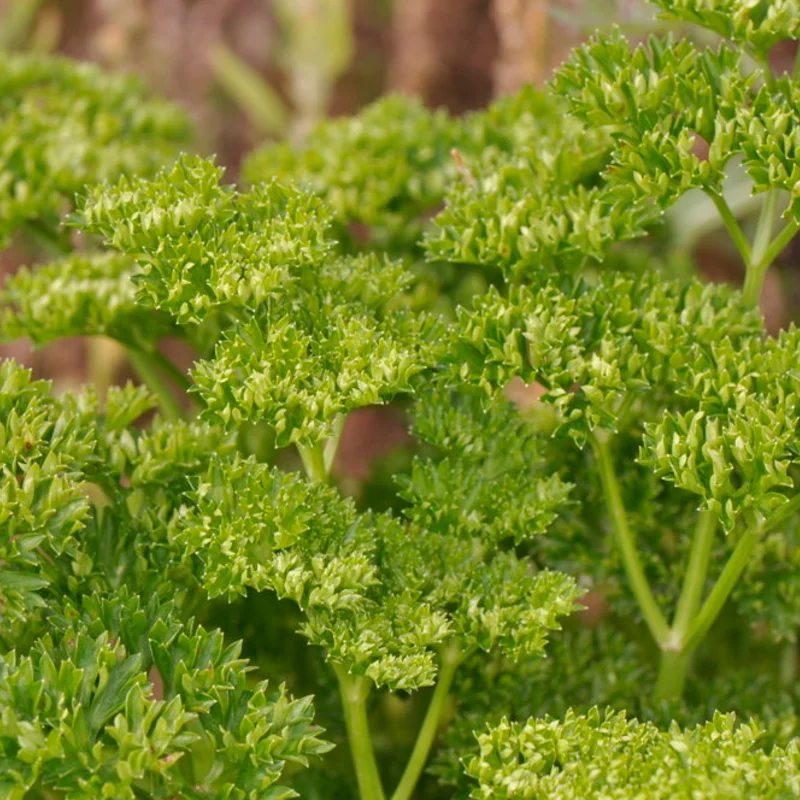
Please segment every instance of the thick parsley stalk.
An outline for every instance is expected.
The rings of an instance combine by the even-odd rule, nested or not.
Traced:
[[[152,354],[136,348],[128,348],[128,357],[134,369],[144,383],[158,399],[160,409],[166,419],[173,421],[179,420],[184,417],[183,409],[173,393],[163,379],[159,372],[160,364]]]
[[[662,645],[661,663],[655,690],[655,700],[672,699],[681,696],[688,668],[691,652],[686,646],[685,640],[702,601],[715,532],[719,524],[714,513],[705,511],[699,514],[697,525],[693,538],[687,567],[683,585],[668,639]]]
[[[800,223],[795,219],[788,220],[773,239],[773,230],[777,211],[778,195],[777,191],[769,191],[764,200],[752,246],[740,251],[746,268],[743,290],[744,299],[755,306],[759,302],[766,274],[775,260],[792,241],[800,228]],[[734,240],[741,229],[730,216],[723,215],[723,219]]]
[[[665,645],[656,691],[656,698],[660,700],[677,698],[681,696],[689,658],[706,637],[743,573],[760,539],[790,511],[782,509],[780,514],[757,528],[748,529],[743,533],[701,608],[697,609],[702,596],[702,588],[716,523],[713,515],[707,512],[702,516],[696,534],[683,591],[692,597],[685,601],[682,593],[671,638]],[[795,497],[787,506],[800,507],[800,497]],[[693,605],[696,613],[689,611]]]
[[[615,537],[631,588],[643,617],[655,642],[661,650],[661,666],[655,689],[655,700],[675,699],[681,695],[691,653],[705,634],[718,613],[724,600],[711,606],[705,615],[696,616],[702,599],[708,565],[717,521],[713,513],[707,512],[700,514],[693,540],[687,569],[673,624],[669,625],[652,591],[639,555],[635,537],[630,528],[621,495],[612,456],[610,451],[608,434],[598,430],[592,438],[607,507]],[[735,564],[743,568],[752,547],[735,559]],[[691,642],[686,640],[690,630],[696,632],[697,641]],[[722,587],[728,587],[725,599],[733,586],[728,578],[722,583]],[[706,628],[700,628],[701,620],[707,617],[711,620]],[[713,607],[717,611],[711,618]]]
[[[702,601],[708,567],[718,522],[714,513],[706,511],[699,514],[697,525],[693,538],[686,572],[672,627],[673,637],[680,641],[688,630]]]
[[[409,800],[425,767],[447,703],[454,678],[459,665],[463,662],[465,655],[455,643],[442,647],[439,675],[424,718],[408,762],[399,783],[391,796],[391,800]]]
[[[721,192],[708,187],[705,191],[707,196],[712,200],[721,218],[749,273],[752,260],[752,250],[749,242],[738,220]]]
[[[742,535],[728,561],[697,616],[692,622],[686,637],[685,650],[690,652],[698,646],[710,629],[742,574],[757,543],[761,532],[757,530],[747,530]]]
[[[368,723],[366,704],[373,683],[366,677],[350,675],[342,665],[333,665],[338,680],[350,748],[361,800],[384,800],[385,796],[378,769]]]
[[[326,465],[325,452],[325,447],[321,444],[314,444],[312,445],[299,445],[298,449],[304,468],[309,479],[323,483],[328,483],[330,479],[329,470]]]
[[[599,431],[595,433],[593,441],[599,472],[616,542],[619,549],[632,591],[637,600],[645,621],[656,643],[662,646],[669,639],[669,626],[654,596],[639,556],[634,535],[630,529],[620,491],[608,440],[608,434]]]
[[[747,529],[741,536],[734,550],[702,607],[690,626],[686,636],[685,648],[689,653],[698,646],[710,629],[747,566],[751,555],[759,540],[767,533],[782,523],[800,508],[800,495],[796,495],[756,527]]]
[[[330,482],[332,468],[341,439],[344,427],[345,415],[340,413],[333,421],[331,432],[326,441],[310,444],[298,444],[297,448],[305,471],[310,480],[326,484]]]

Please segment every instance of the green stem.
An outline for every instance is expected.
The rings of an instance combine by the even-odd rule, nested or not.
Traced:
[[[774,89],[777,83],[777,79],[773,71],[766,52],[749,48],[745,48],[745,52],[752,58],[761,69],[765,84],[769,88]]]
[[[136,351],[145,354],[151,361],[171,378],[176,385],[186,392],[192,388],[193,383],[186,373],[181,370],[168,358],[159,351],[156,344],[141,344],[134,339],[117,334],[111,338],[130,351]],[[194,399],[202,403],[201,398],[195,396]]]
[[[660,667],[655,689],[655,702],[660,702],[678,699],[682,695],[690,660],[691,654],[685,651],[669,649],[662,651]]]
[[[760,301],[765,275],[771,261],[765,263],[764,256],[770,245],[774,224],[778,198],[777,192],[771,191],[766,194],[761,210],[754,239],[750,260],[746,264],[746,272],[743,292],[746,302],[752,305],[757,305]]]
[[[345,420],[345,415],[341,414],[335,418],[330,436],[324,444],[306,445],[296,445],[307,475],[311,480],[326,483],[330,483],[331,469],[340,442]]]
[[[770,191],[766,193],[759,217],[753,242],[751,257],[752,265],[760,264],[772,238],[777,207],[778,195],[777,191]]]
[[[384,800],[385,796],[383,790],[371,740],[366,710],[366,701],[372,687],[371,681],[366,678],[349,674],[342,665],[334,665],[334,670],[338,679],[349,743],[361,800]]]
[[[780,506],[767,518],[762,526],[762,532],[768,532],[779,525],[799,510],[800,510],[800,493],[798,493],[786,503]]]
[[[401,779],[392,795],[390,800],[409,800],[415,788],[426,763],[439,726],[457,668],[463,661],[463,655],[456,645],[443,649],[439,677],[412,752]]]
[[[128,348],[128,356],[131,364],[143,382],[158,398],[161,411],[165,418],[173,421],[183,419],[183,410],[175,397],[159,375],[155,360],[151,354],[134,348]]]
[[[319,444],[313,445],[297,445],[297,449],[300,455],[306,473],[310,480],[328,484],[329,474],[326,468],[323,445]]]
[[[794,496],[764,520],[760,525],[745,532],[740,539],[697,617],[689,628],[683,648],[685,652],[692,652],[700,643],[713,625],[746,566],[758,540],[771,530],[779,525],[800,509],[800,493]]]
[[[334,421],[331,435],[325,444],[324,449],[324,464],[326,473],[330,474],[336,454],[337,453],[346,418],[345,414],[338,414]]]
[[[705,192],[715,205],[730,235],[733,242],[740,254],[744,263],[748,269],[751,262],[751,252],[750,245],[736,217],[722,194],[710,188],[706,188]]]
[[[0,49],[6,49],[23,48],[36,21],[36,16],[45,0],[12,0],[8,5],[2,16],[2,24],[0,24]]]
[[[717,516],[710,512],[702,512],[699,517],[691,548],[687,569],[672,628],[674,640],[680,646],[701,604],[717,523]]]
[[[767,270],[759,265],[752,265],[747,267],[744,284],[742,290],[743,296],[746,303],[752,306],[759,305],[763,288],[763,284]]]
[[[670,633],[669,627],[653,595],[642,565],[633,535],[629,527],[609,447],[605,437],[596,433],[593,440],[606,504],[610,515],[615,536],[630,585],[652,636],[659,645],[668,640]]]
[[[655,689],[655,701],[673,700],[681,697],[692,655],[684,649],[684,639],[701,604],[717,523],[716,514],[704,512],[699,516],[689,556],[688,564],[669,639],[662,647],[660,669]]]
[[[763,269],[766,270],[789,244],[793,239],[800,229],[800,222],[792,217],[765,250],[761,259]]]
[[[25,223],[23,230],[32,241],[49,256],[53,258],[59,258],[68,255],[73,252],[73,247],[68,238],[62,235],[55,229],[42,220],[34,219]]]
[[[702,608],[692,624],[685,641],[684,650],[687,654],[693,652],[705,637],[713,625],[745,568],[762,532],[760,529],[751,529],[744,533],[735,548]]]
[[[800,222],[793,218],[788,221],[774,239],[771,238],[778,198],[778,193],[774,191],[769,193],[763,208],[756,235],[751,263],[748,267],[743,290],[745,300],[754,305],[759,302],[766,273],[771,265],[792,240],[800,229]]]
[[[182,371],[169,359],[157,350],[150,351],[153,359],[184,391],[188,391],[191,387],[192,383],[188,376]]]

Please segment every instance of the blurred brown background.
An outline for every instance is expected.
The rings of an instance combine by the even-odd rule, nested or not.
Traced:
[[[512,91],[526,81],[541,82],[579,36],[580,27],[564,22],[570,18],[592,23],[582,0],[255,0],[0,0],[0,29],[14,47],[55,51],[138,73],[159,92],[188,107],[198,123],[204,149],[216,152],[224,163],[235,166],[242,154],[270,133],[277,135],[312,116],[351,113],[386,91],[398,90],[419,95],[430,105],[443,106],[455,113],[484,106],[496,93]],[[267,82],[276,102],[272,121],[253,117],[231,90],[232,79],[220,54],[231,55]],[[623,16],[630,1],[609,3],[613,11]]]

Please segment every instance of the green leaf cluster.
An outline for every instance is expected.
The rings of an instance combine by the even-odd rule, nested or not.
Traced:
[[[95,66],[50,56],[4,54],[0,66],[0,244],[4,244],[17,229],[25,225],[45,226],[45,235],[52,236],[59,217],[86,184],[116,178],[121,174],[152,171],[175,152],[178,145],[186,141],[189,129],[186,115],[171,105],[151,98],[139,81],[131,77],[108,75]]]
[[[186,156],[151,180],[125,178],[115,188],[98,187],[79,210],[87,229],[106,235],[110,244],[133,256],[140,266],[136,276],[140,300],[186,324],[201,322],[213,313],[222,316],[224,329],[211,358],[197,363],[193,376],[208,419],[230,426],[266,420],[274,429],[279,447],[295,442],[314,447],[329,435],[341,415],[354,408],[383,402],[410,389],[410,381],[434,361],[436,324],[432,318],[409,314],[394,297],[411,279],[401,264],[373,254],[345,259],[332,253],[335,243],[327,234],[331,210],[313,194],[272,182],[244,193],[218,183],[222,172],[209,161]]]
[[[414,251],[431,215],[439,210],[452,185],[464,169],[462,159],[512,153],[522,146],[538,142],[545,131],[575,129],[575,123],[564,121],[561,103],[529,86],[510,98],[501,98],[485,110],[467,115],[463,121],[450,117],[442,110],[428,111],[415,99],[396,94],[380,99],[355,116],[323,122],[312,131],[300,149],[286,144],[270,144],[253,152],[244,163],[243,177],[253,185],[275,178],[283,182],[294,182],[325,199],[333,211],[337,238],[346,249]]]
[[[799,9],[796,0],[775,0],[769,3],[761,3],[750,0],[652,0],[665,17],[697,24],[750,49],[761,58],[766,58],[773,46],[782,41],[800,38],[800,22],[798,16]]]
[[[541,269],[580,269],[594,262],[615,263],[610,251],[614,244],[644,236],[682,195],[693,190],[705,192],[718,208],[748,268],[760,275],[799,226],[795,206],[797,98],[795,81],[773,78],[766,65],[753,71],[745,65],[746,51],[728,44],[700,49],[687,40],[653,37],[634,48],[619,30],[597,34],[560,68],[552,82],[553,92],[569,106],[569,124],[556,125],[534,142],[500,158],[475,158],[473,180],[453,186],[425,246],[432,257],[499,268],[514,281]],[[723,189],[730,165],[740,160],[758,192],[791,194],[786,226],[772,244],[768,239],[751,248],[726,202]],[[753,3],[689,4],[664,3],[670,14],[718,29],[714,19],[749,19],[763,15],[758,25],[724,34],[745,42],[764,57],[771,36],[789,38],[797,32],[778,23],[785,10],[765,10]],[[767,33],[774,20],[774,34]]]
[[[238,658],[239,645],[226,646],[221,633],[179,623],[169,605],[141,607],[138,600],[122,594],[112,601],[89,598],[73,623],[58,630],[59,642],[47,633],[24,658],[11,651],[0,660],[3,707],[0,738],[4,759],[3,785],[8,797],[26,797],[28,792],[55,790],[77,798],[101,797],[120,798],[185,796],[230,798],[291,797],[296,794],[278,783],[285,763],[307,764],[308,758],[330,748],[316,736],[319,731],[311,722],[310,699],[292,701],[282,687],[275,693],[268,692],[266,682],[248,685],[246,663]],[[155,698],[153,680],[159,680],[159,697]]]
[[[239,658],[240,644],[227,644],[220,630],[208,631],[180,617],[189,588],[176,571],[180,564],[166,537],[166,525],[192,474],[208,463],[209,454],[230,448],[229,437],[198,423],[156,424],[151,431],[137,431],[128,426],[153,406],[153,398],[140,389],[111,390],[102,413],[93,394],[54,399],[46,383],[31,380],[30,372],[7,360],[0,368],[2,407],[2,619],[0,746],[3,768],[0,782],[7,797],[54,791],[73,797],[173,797],[289,797],[295,794],[279,782],[285,763],[300,763],[328,748],[313,723],[309,698],[293,701],[283,688],[271,693],[264,681],[254,686],[247,678],[248,664]]]
[[[75,254],[34,269],[23,267],[5,281],[2,293],[3,306],[0,329],[4,338],[28,337],[39,347],[61,338],[77,336],[104,336],[140,347],[150,347],[162,337],[177,332],[174,322],[164,315],[156,315],[136,303],[136,288],[132,278],[135,267],[130,258],[110,251],[91,254]]]
[[[176,164],[163,168],[152,181],[143,177],[123,178],[115,187],[97,186],[82,202],[79,213],[84,229],[103,235],[111,247],[134,256],[139,266],[137,280],[143,301],[174,316],[181,323],[197,322],[219,309],[236,310],[261,306],[292,281],[301,280],[303,273],[312,270],[330,253],[333,243],[325,236],[330,213],[314,196],[274,183],[256,187],[245,195],[219,182],[224,171],[209,160],[184,155]]]
[[[251,154],[244,167],[244,178],[254,185],[273,177],[283,181],[293,181],[326,200],[332,209],[342,236],[348,236],[348,227],[356,225],[365,227],[375,247],[389,247],[412,243],[417,238],[424,219],[441,201],[447,183],[458,171],[450,153],[463,135],[453,120],[443,111],[430,112],[417,100],[396,94],[377,101],[356,117],[327,121],[312,131],[299,151],[286,144],[269,145]]]
[[[655,798],[688,798],[698,796],[713,798],[790,798],[798,792],[798,754],[795,747],[774,749],[769,756],[756,748],[759,731],[755,724],[736,726],[732,716],[717,714],[707,724],[683,731],[675,724],[665,731],[650,724],[627,719],[623,713],[602,713],[596,708],[584,717],[568,712],[563,720],[539,719],[520,725],[506,721],[477,737],[481,754],[470,759],[466,770],[480,784],[470,796],[476,798],[631,798],[645,796]]]
[[[454,477],[469,474],[457,457],[434,465],[418,460],[403,494],[413,503],[404,512],[405,520],[386,515],[365,515],[331,489],[251,461],[216,462],[191,495],[193,504],[180,510],[171,539],[199,561],[199,578],[210,595],[243,593],[248,589],[271,590],[298,603],[306,618],[301,631],[315,644],[325,647],[326,657],[378,685],[407,690],[432,683],[436,674],[436,651],[447,645],[461,657],[477,649],[505,652],[510,655],[540,653],[548,631],[558,627],[558,617],[570,613],[577,592],[573,581],[557,573],[531,570],[525,562],[500,546],[505,540],[542,534],[569,490],[557,480],[537,479],[534,467],[520,453],[508,464],[499,456],[481,461],[462,487]],[[502,507],[495,501],[516,489],[523,508]],[[439,509],[443,488],[460,487],[450,509]],[[525,467],[508,487],[508,472]],[[493,528],[480,522],[493,516]],[[264,498],[270,498],[266,514]]]

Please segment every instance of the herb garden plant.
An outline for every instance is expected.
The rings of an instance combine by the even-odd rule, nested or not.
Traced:
[[[773,75],[768,54],[777,42],[800,38],[800,5],[794,0],[660,0],[662,14],[716,34],[710,46],[667,36],[632,45],[619,31],[600,32],[570,57],[544,93],[530,88],[459,120],[397,96],[381,100],[355,118],[324,122],[298,147],[271,144],[249,156],[241,186],[231,185],[213,160],[183,153],[188,128],[181,114],[146,97],[138,85],[63,61],[16,56],[0,61],[0,235],[29,238],[57,259],[18,273],[3,286],[2,333],[42,345],[65,336],[107,336],[124,345],[142,385],[60,395],[9,360],[0,369],[0,797],[15,798],[579,798],[790,798],[800,796],[796,636],[800,620],[800,335],[795,328],[767,337],[758,304],[767,271],[800,229],[800,75]],[[742,289],[703,282],[673,237],[687,193],[707,199],[743,263]],[[405,418],[411,436],[364,481],[343,483],[336,455],[349,413],[378,404]],[[753,219],[729,203],[728,186],[749,179],[759,205]],[[164,339],[183,339],[196,355],[187,375],[162,353]]]

